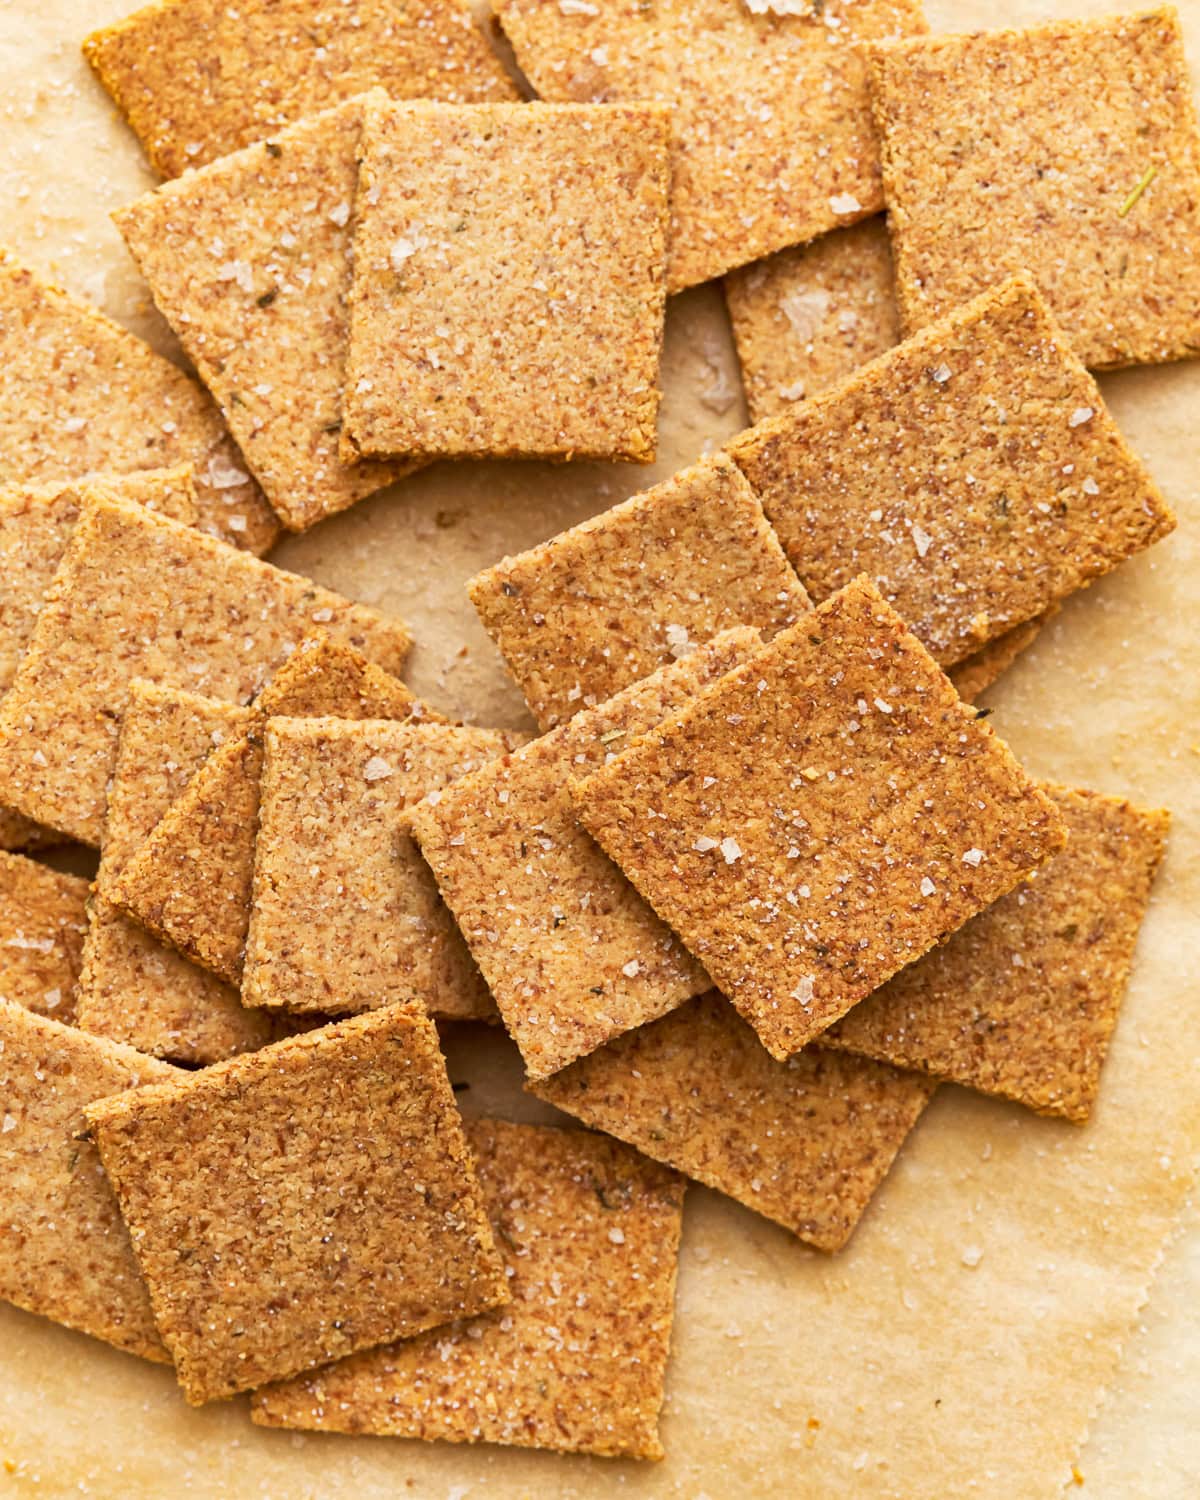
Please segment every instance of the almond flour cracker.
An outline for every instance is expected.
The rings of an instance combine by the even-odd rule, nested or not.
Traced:
[[[131,1234],[160,1332],[189,1403],[202,1404],[504,1302],[509,1294],[431,1020],[406,1006],[392,1006],[222,1063],[181,1080],[96,1103],[86,1113]]]
[[[371,100],[366,107],[356,208],[349,346],[343,402],[342,454],[347,459],[404,455],[654,459],[659,398],[657,383],[664,314],[668,173],[666,112],[653,106],[479,105],[395,104]]]
[[[1084,363],[1097,369],[1178,359],[1200,353],[1200,140],[1178,13],[1167,7],[1134,15],[901,42],[870,51],[872,102],[880,136],[900,306],[907,331],[913,332],[1015,269],[1033,272],[1074,349]]]
[[[85,911],[89,887],[86,880],[60,873],[18,854],[0,852],[0,999],[72,1025],[75,1015],[74,987],[79,972],[86,924]]]
[[[1009,890],[1062,845],[1065,829],[1054,805],[1030,782],[1007,748],[969,708],[869,579],[859,578],[603,767],[575,784],[577,810],[587,828],[661,917],[671,925],[777,1059],[792,1055],[883,982]]]
[[[680,1179],[609,1139],[580,1131],[480,1120],[467,1126],[491,1223],[510,1272],[511,1305],[345,1361],[254,1394],[251,1415],[259,1425],[473,1443],[482,1442],[645,1459],[663,1458],[658,1428],[671,1330],[683,1193]]]
[[[472,579],[468,586],[471,599],[541,727],[551,729],[583,707],[593,707],[670,661],[682,658],[726,628],[749,624],[770,636],[794,621],[811,606],[747,482],[728,458],[706,459],[647,491],[518,556],[506,559]]]

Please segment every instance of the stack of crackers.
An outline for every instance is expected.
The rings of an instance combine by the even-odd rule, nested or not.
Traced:
[[[87,40],[84,51],[166,183],[113,215],[196,379],[7,255],[1,257],[0,494],[0,1296],[174,1370],[192,1404],[246,1393],[261,1424],[658,1458],[686,1179],[706,1184],[828,1254],[845,1246],[936,1089],[951,1082],[1084,1126],[1092,1110],[1165,838],[1168,814],[1101,791],[1046,784],[1020,765],[975,700],[1026,650],[1065,599],[1173,530],[1173,514],[1119,430],[1090,371],[1200,351],[1200,143],[1174,11],[970,36],[928,37],[917,0],[674,0],[631,8],[576,0],[503,0],[497,11],[520,77],[456,0],[364,1],[344,26],[312,0],[163,0]],[[469,595],[529,708],[533,733],[458,723],[417,698],[399,677],[412,642],[405,624],[261,559],[283,529],[300,532],[437,459],[654,460],[666,296],[723,275],[754,426],[673,476],[468,581]],[[442,1045],[464,1025],[514,1048],[551,1125],[461,1115]],[[93,879],[62,873],[32,853],[68,840],[97,851]]]

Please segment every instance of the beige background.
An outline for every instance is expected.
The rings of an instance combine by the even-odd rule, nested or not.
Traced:
[[[664,1439],[670,1456],[661,1466],[259,1431],[238,1402],[192,1412],[180,1400],[169,1374],[6,1307],[0,1307],[0,1495],[383,1497],[736,1497],[1033,1497],[1069,1494],[1157,1500],[1196,1494],[1200,1476],[1194,1393],[1200,1386],[1200,1223],[1189,1213],[1170,1244],[1200,1138],[1200,946],[1195,913],[1200,896],[1200,678],[1194,662],[1200,506],[1200,365],[1125,373],[1103,382],[1117,416],[1180,513],[1181,530],[1164,545],[1073,602],[993,695],[997,726],[1035,773],[1171,806],[1177,821],[1094,1121],[1082,1131],[948,1088],[940,1093],[846,1253],[831,1261],[704,1189],[689,1194]],[[745,422],[720,298],[701,288],[670,307],[660,461],[652,471],[617,466],[443,465],[281,547],[278,560],[407,617],[418,634],[410,680],[440,706],[482,722],[523,723],[521,705],[475,621],[461,585],[473,570],[613,503],[714,446]],[[164,348],[170,347],[106,213],[152,183],[136,149],[79,60],[78,39],[129,8],[129,0],[0,0],[0,238]],[[490,1034],[456,1039],[450,1063],[468,1109],[531,1114],[508,1043]],[[994,24],[996,5],[931,0],[936,30]],[[1006,21],[1104,12],[1113,6],[1045,1],[1005,6]],[[1191,60],[1200,65],[1200,0],[1186,0]],[[1149,1279],[1166,1246],[1165,1263],[1145,1307]]]

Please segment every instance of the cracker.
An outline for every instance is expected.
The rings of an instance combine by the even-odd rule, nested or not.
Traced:
[[[900,308],[906,329],[913,332],[1014,270],[1032,270],[1077,355],[1094,369],[1177,359],[1200,352],[1200,264],[1192,249],[1200,233],[1200,140],[1178,13],[1168,6],[1139,14],[901,43],[873,51],[869,61],[873,105],[880,136]]]
[[[348,647],[316,639],[295,652],[255,701],[255,725],[215,750],[113,883],[111,898],[157,936],[231,984],[240,985],[251,898],[263,755],[262,729],[270,716],[314,717],[334,714],[345,719],[440,718],[415,700],[406,686]]]
[[[457,783],[413,813],[413,832],[489,986],[531,1078],[543,1078],[619,1034],[656,1017],[709,986],[705,974],[577,823],[568,787],[572,776],[604,763],[625,740],[652,726],[756,650],[758,634],[746,627],[728,633],[508,757]]]
[[[0,807],[0,850],[19,851],[34,851],[60,842],[60,835],[9,809]]]
[[[0,1298],[153,1361],[168,1362],[118,1208],[93,1145],[86,1139],[85,1105],[111,1094],[173,1077],[174,1070],[125,1047],[94,1038],[0,999]]]
[[[581,101],[654,100],[672,108],[672,172],[669,289],[674,292],[883,208],[877,146],[868,102],[865,65],[855,44],[925,30],[919,0],[825,0],[815,17],[751,13],[750,7],[727,0],[659,0],[655,5],[563,5],[557,0],[498,0],[496,12],[524,73],[544,99]]]
[[[200,525],[215,536],[254,553],[264,553],[279,536],[278,521],[251,477],[215,406],[199,384],[124,328],[43,278],[0,248],[0,484],[39,484],[102,471],[125,472],[193,465]]]
[[[374,463],[343,464],[337,454],[346,348],[351,206],[354,198],[363,101],[355,99],[300,123],[273,139],[250,147],[144,196],[113,216],[155,298],[215,400],[257,481],[280,519],[292,530],[302,530],[408,472],[403,466]]]
[[[679,1179],[610,1140],[589,1133],[482,1119],[467,1126],[490,1219],[510,1274],[511,1306],[337,1364],[254,1394],[250,1414],[260,1425],[474,1443],[481,1442],[646,1459],[663,1458],[658,1426],[670,1340],[683,1193]]]
[[[1163,854],[1169,815],[1095,793],[1046,788],[1069,830],[1066,847],[1018,888],[961,928],[947,943],[900,973],[841,1020],[821,1041],[1017,1101],[1042,1113],[1086,1121],[1096,1098],[1101,1069],[1117,1019],[1155,872]]]
[[[86,1113],[127,1223],[160,1329],[188,1401],[198,1405],[507,1301],[508,1292],[432,1022],[414,1009],[393,1005],[216,1065],[186,1079],[96,1103]]]
[[[539,1097],[715,1189],[785,1227],[816,1248],[832,1253],[845,1246],[937,1085],[919,1075],[817,1047],[807,1047],[784,1063],[771,1058],[752,1031],[720,993],[711,992],[612,1042],[549,1079],[530,1087]]]
[[[514,558],[507,558],[474,578],[467,586],[474,605],[543,729],[553,728],[583,707],[592,707],[733,625],[752,625],[769,636],[793,622],[811,606],[747,482],[727,457],[704,460],[645,492]]]
[[[268,720],[252,896],[242,987],[245,1004],[302,1012],[355,1012],[397,1002],[416,1003],[438,1018],[473,1019],[495,1014],[490,995],[407,828],[409,809],[424,796],[513,749],[525,738],[474,727],[328,718]]]
[[[114,761],[118,726],[131,680],[138,676],[236,701],[246,701],[267,675],[315,627],[367,649],[385,665],[398,665],[406,654],[410,636],[401,624],[172,521],[111,497],[90,499],[71,537],[11,689],[0,704],[0,801],[89,844],[100,843],[106,783]]]
[[[71,1025],[75,1017],[74,989],[80,967],[85,928],[85,910],[89,887],[86,880],[60,873],[18,854],[0,852],[0,998]]]
[[[1071,351],[1028,277],[1011,278],[883,356],[829,392],[734,439],[727,449],[746,474],[811,596],[821,601],[865,570],[942,666],[950,666],[1168,533],[1176,523],[1152,480],[1118,431],[1095,384]]]
[[[516,98],[516,89],[461,0],[424,0],[398,7],[393,0],[358,0],[341,14],[322,0],[243,0],[233,9],[223,0],[160,0],[90,35],[83,44],[84,54],[132,128],[155,169],[169,178],[269,136],[284,126],[379,84],[394,98],[431,97],[459,103]]]
[[[573,789],[583,823],[661,917],[669,923],[777,1059],[796,1052],[880,984],[1005,893],[1063,844],[1063,820],[974,710],[961,703],[948,680],[869,580],[859,578]]]
[[[659,395],[657,383],[664,314],[668,172],[666,112],[653,106],[478,105],[395,104],[370,99],[363,124],[350,305],[350,339],[343,400],[342,454],[347,458],[403,455],[654,459]]]
[[[1046,622],[1058,612],[1058,605],[1053,605],[1048,610],[993,638],[975,652],[951,666],[946,673],[964,702],[973,703],[994,683],[1037,638]]]

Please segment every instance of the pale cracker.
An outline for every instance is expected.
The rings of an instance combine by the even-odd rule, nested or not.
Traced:
[[[18,854],[0,852],[0,999],[71,1025],[75,1018],[75,986],[80,968],[86,923],[85,912],[89,886],[86,880],[59,872]]]

